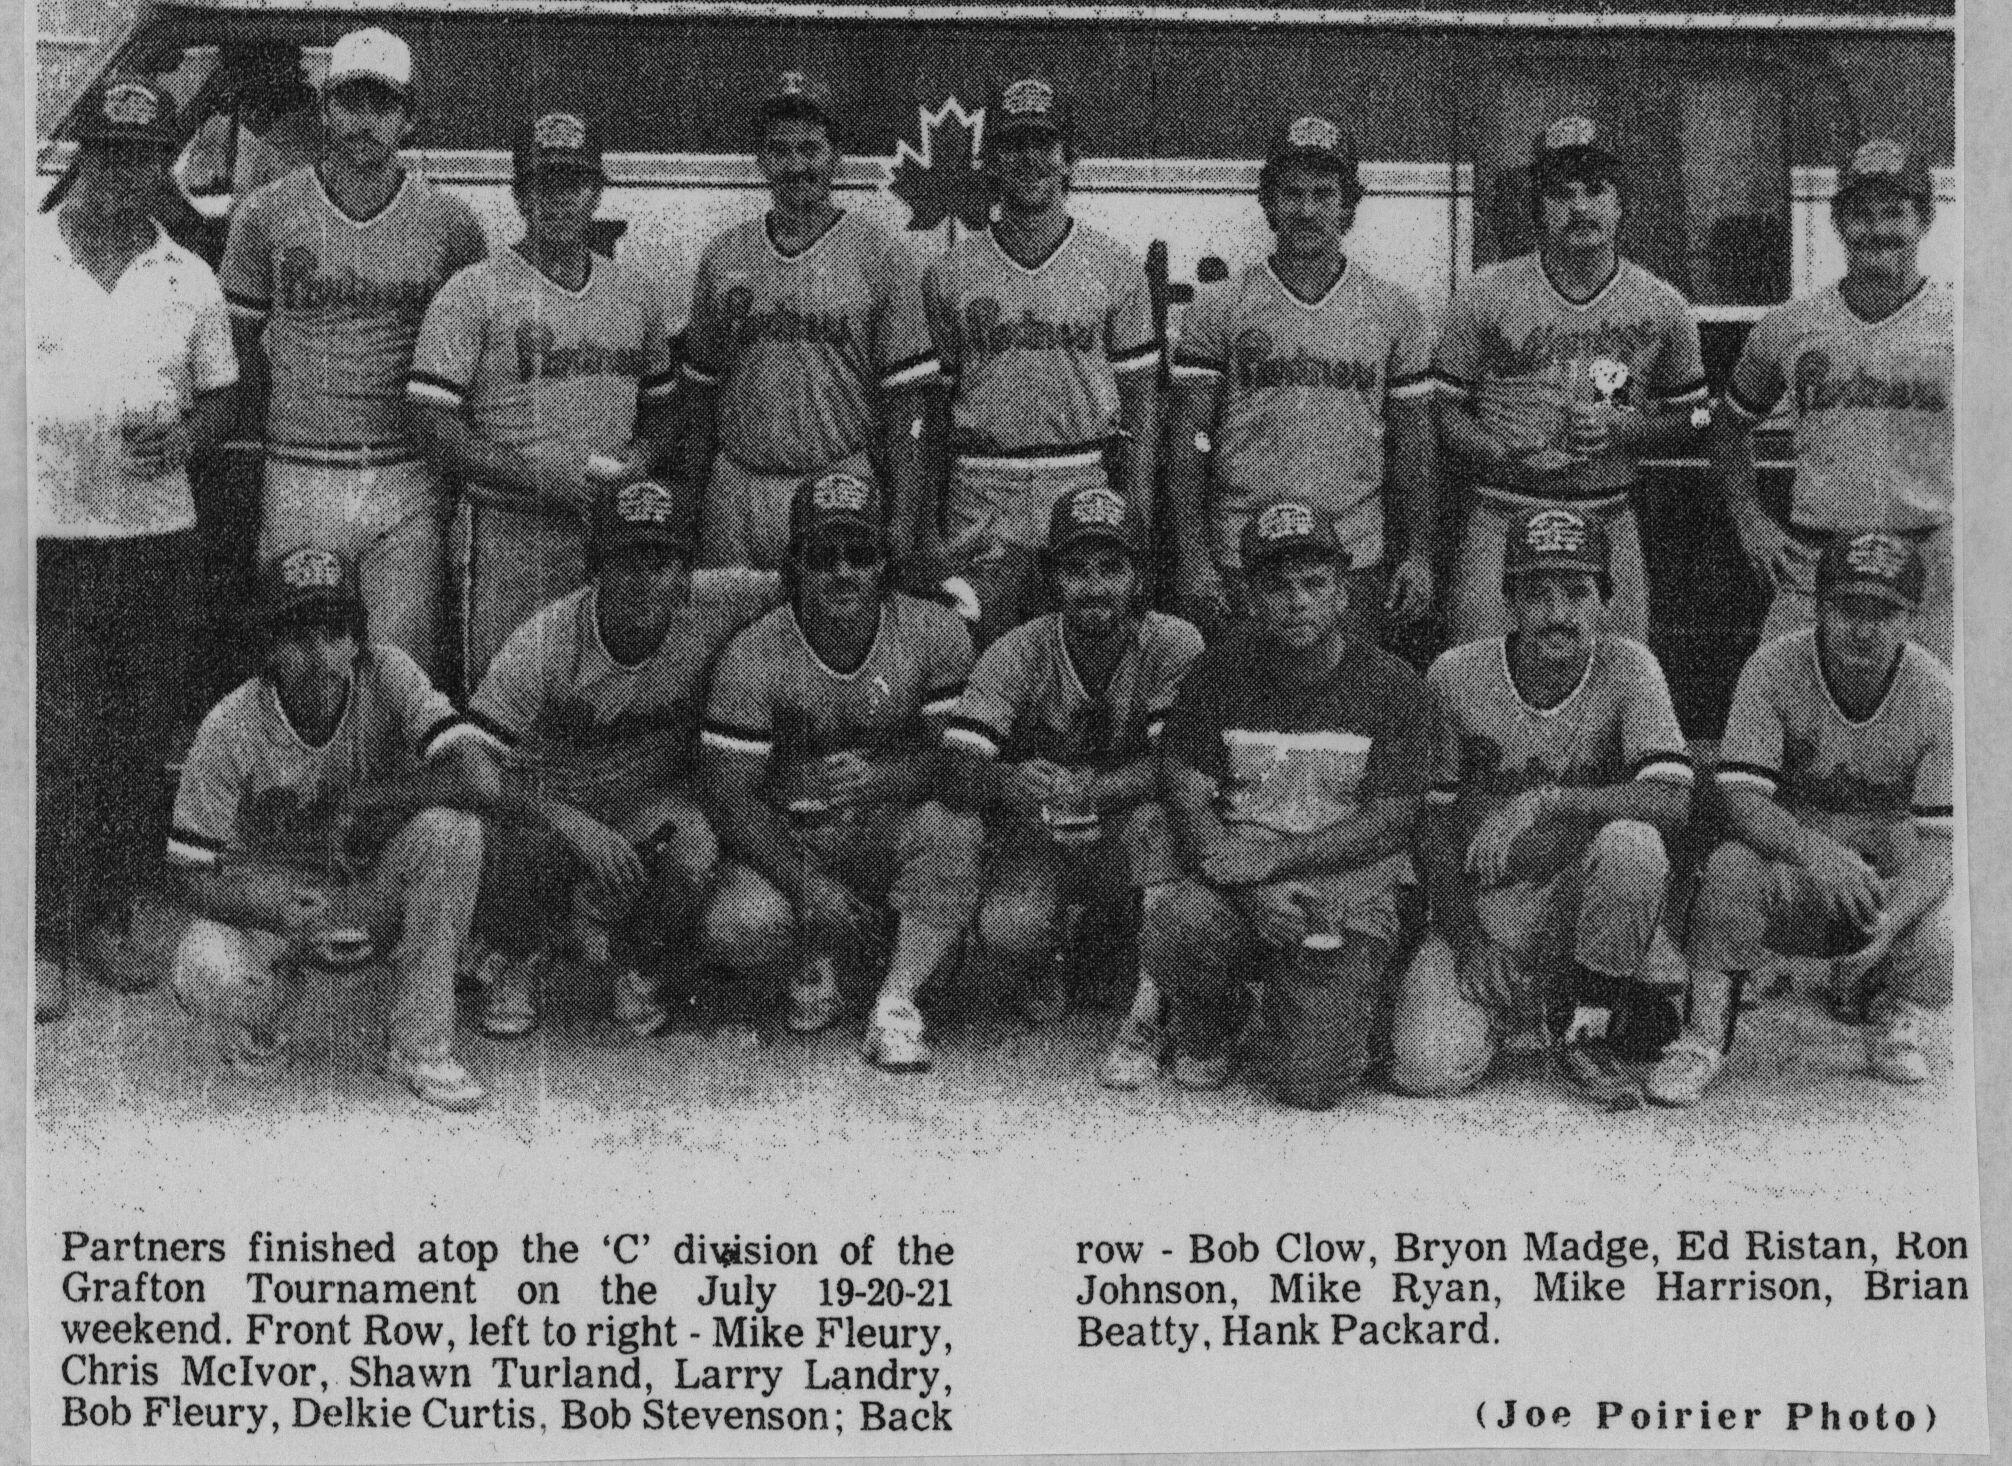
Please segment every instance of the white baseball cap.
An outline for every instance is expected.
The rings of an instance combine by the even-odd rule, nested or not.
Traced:
[[[410,93],[413,66],[410,48],[400,37],[380,28],[372,27],[344,34],[334,45],[324,86],[324,92],[352,80],[372,80],[388,86],[402,94]]]

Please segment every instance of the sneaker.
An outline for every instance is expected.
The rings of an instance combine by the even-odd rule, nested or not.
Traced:
[[[1668,1047],[1648,1082],[1646,1096],[1650,1102],[1659,1106],[1677,1108],[1694,1106],[1725,1065],[1726,1058],[1717,1045],[1685,1035]]]
[[[418,1097],[441,1108],[452,1111],[467,1111],[481,1106],[487,1093],[451,1053],[428,1059],[415,1058],[393,1047],[386,1051],[381,1066],[387,1076],[401,1081]]]
[[[879,1068],[895,1073],[913,1073],[927,1071],[933,1063],[933,1054],[924,1036],[924,1023],[921,1015],[912,1003],[899,1002],[879,1004],[873,1015],[864,1048],[865,1057]]]
[[[1922,1030],[1927,1013],[1915,1004],[1897,1001],[1892,1003],[1879,1028],[1867,1036],[1868,1063],[1874,1074],[1889,1082],[1902,1085],[1918,1085],[1929,1079],[1929,1069],[1922,1047]]]
[[[1604,1040],[1587,1038],[1566,1043],[1557,1050],[1564,1076],[1582,1096],[1601,1108],[1618,1111],[1639,1107],[1644,1097],[1638,1080],[1619,1060]]]
[[[833,1024],[841,1009],[841,997],[835,959],[829,955],[822,955],[797,966],[790,979],[789,1006],[786,1024],[794,1032],[805,1034],[818,1032]]]
[[[1234,1051],[1227,1043],[1221,1050],[1207,1057],[1186,1053],[1176,1054],[1172,1066],[1172,1076],[1175,1083],[1185,1088],[1200,1090],[1216,1090],[1225,1087],[1234,1066]]]
[[[227,1062],[234,1071],[247,1078],[258,1079],[270,1077],[283,1063],[290,1036],[276,1029],[258,1027],[240,1021],[231,1023],[225,1042]]]
[[[637,1038],[648,1038],[663,1029],[669,1021],[669,1015],[660,998],[657,981],[634,966],[624,966],[615,971],[611,981],[613,1020]]]
[[[1065,951],[1059,950],[1042,959],[1021,964],[1018,976],[1018,1006],[1029,1023],[1037,1026],[1056,1021],[1067,1012],[1069,1005],[1068,971],[1071,964]]]
[[[494,1038],[506,1040],[529,1035],[538,1025],[537,988],[545,966],[542,951],[514,963],[493,952],[482,963],[481,972],[487,978],[481,1023],[484,1032]]]
[[[36,995],[35,1020],[38,1025],[58,1021],[67,1014],[69,1006],[69,976],[67,964],[59,958],[45,958],[39,955],[35,959]]]
[[[1164,1039],[1159,1026],[1134,1014],[1127,1017],[1101,1067],[1100,1082],[1106,1087],[1118,1090],[1135,1091],[1148,1086],[1158,1075]]]
[[[149,990],[159,983],[166,971],[157,964],[150,962],[130,931],[130,916],[108,918],[92,925],[83,935],[79,943],[81,959],[99,981],[118,992],[130,994]]]

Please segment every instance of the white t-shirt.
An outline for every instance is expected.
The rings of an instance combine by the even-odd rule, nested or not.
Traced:
[[[135,413],[170,421],[187,412],[199,394],[235,384],[239,372],[222,295],[211,267],[157,230],[156,243],[132,261],[110,293],[72,252],[54,212],[29,216],[26,227],[27,293],[31,357],[29,383],[36,531],[39,538],[98,539],[169,533],[194,526],[195,512],[187,475],[181,468],[152,479],[131,472],[120,431],[121,417]]]

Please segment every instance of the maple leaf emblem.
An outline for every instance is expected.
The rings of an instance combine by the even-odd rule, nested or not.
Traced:
[[[894,160],[888,166],[887,189],[910,208],[909,229],[927,232],[951,220],[975,231],[987,227],[993,197],[989,178],[979,166],[985,109],[967,109],[952,95],[936,108],[918,107],[920,147],[898,138]]]

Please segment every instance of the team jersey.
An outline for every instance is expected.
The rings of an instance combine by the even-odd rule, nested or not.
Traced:
[[[790,255],[775,246],[766,216],[730,228],[712,242],[699,261],[686,340],[685,375],[698,384],[719,387],[716,415],[719,448],[744,467],[764,475],[809,474],[874,444],[880,394],[934,381],[941,373],[922,303],[920,268],[909,250],[882,225],[843,211],[813,243]]]
[[[780,606],[737,634],[716,667],[702,741],[712,749],[770,759],[768,781],[772,796],[785,803],[794,780],[817,759],[840,751],[881,752],[927,749],[938,741],[935,732],[964,691],[973,663],[972,645],[964,621],[946,607],[894,593],[882,605],[877,636],[859,668],[840,673],[821,661],[806,639],[792,605]]]
[[[271,381],[265,436],[272,456],[312,462],[383,463],[415,455],[405,384],[416,339],[429,302],[453,275],[487,255],[485,236],[470,207],[416,176],[405,174],[387,204],[369,219],[353,219],[330,198],[315,167],[292,172],[252,194],[233,217],[219,278],[232,313],[262,323]]]
[[[1908,302],[1876,323],[1852,312],[1837,285],[1772,310],[1747,336],[1726,397],[1732,409],[1749,419],[1765,418],[1786,395],[1794,415],[1795,453],[1792,523],[1823,532],[1871,526],[1908,530],[1934,529],[1951,521],[1954,493],[1954,301],[1948,286],[1925,280]]]
[[[704,708],[704,679],[733,635],[778,602],[781,581],[774,573],[735,569],[695,571],[688,604],[677,613],[658,651],[634,666],[617,661],[600,638],[596,587],[589,585],[546,606],[514,632],[494,658],[469,705],[469,718],[508,748],[507,773],[527,788],[611,822],[626,816],[687,771]]]
[[[1493,637],[1450,649],[1435,660],[1426,677],[1434,714],[1434,765],[1429,803],[1457,805],[1475,827],[1515,796],[1534,787],[1607,787],[1634,780],[1659,781],[1690,788],[1695,775],[1662,669],[1646,646],[1621,636],[1598,636],[1579,682],[1563,700],[1547,709],[1526,702],[1511,677],[1507,637]]]
[[[1708,397],[1698,329],[1680,292],[1631,261],[1620,260],[1608,283],[1583,303],[1568,298],[1555,287],[1536,254],[1485,267],[1453,295],[1433,365],[1440,390],[1471,404],[1480,422],[1514,455],[1568,447],[1566,405],[1608,399],[1624,406],[1706,404]],[[1541,499],[1605,505],[1618,501],[1637,477],[1637,464],[1625,450],[1614,449],[1562,468],[1542,488]],[[1479,485],[1482,496],[1518,505],[1538,501],[1491,486]]]
[[[675,391],[675,363],[661,295],[640,273],[619,261],[590,256],[588,277],[580,290],[568,290],[551,280],[513,248],[455,274],[432,300],[418,336],[406,389],[413,402],[467,413],[478,433],[561,473],[577,473],[589,454],[619,454],[633,438],[639,401],[662,402]]]
[[[1231,548],[1253,503],[1287,484],[1310,497],[1315,508],[1335,519],[1340,540],[1358,568],[1382,561],[1385,412],[1390,401],[1423,401],[1431,395],[1431,342],[1422,312],[1408,296],[1351,261],[1319,300],[1309,301],[1292,292],[1266,260],[1200,295],[1186,310],[1172,360],[1175,379],[1221,386],[1212,431],[1213,515],[1225,530],[1217,539]]]
[[[1006,253],[989,230],[965,236],[931,264],[924,280],[930,322],[945,371],[953,378],[953,450],[971,456],[1059,455],[1098,447],[1118,426],[1117,375],[1156,368],[1161,353],[1143,264],[1111,238],[1072,219],[1054,251],[1040,265],[1024,266]]]
[[[1755,652],[1739,678],[1721,747],[1717,778],[1728,787],[1753,789],[1772,797],[1802,821],[1860,850],[1885,848],[1894,828],[1911,820],[1917,831],[1947,835],[1952,826],[1954,700],[1950,672],[1930,654],[1912,643],[1905,644],[1883,696],[1872,714],[1856,722],[1843,713],[1820,667],[1816,630],[1808,629],[1768,642]]]
[[[311,744],[292,726],[270,677],[257,675],[226,696],[204,719],[182,768],[167,845],[167,859],[183,867],[210,867],[229,856],[251,856],[307,867],[321,867],[327,859],[329,826],[341,797],[349,790],[403,776],[466,738],[488,739],[457,712],[406,653],[389,645],[373,644],[358,659],[334,732],[320,745]]]
[[[1038,757],[1067,766],[1117,767],[1145,756],[1156,742],[1184,675],[1203,647],[1199,631],[1180,618],[1149,611],[1137,624],[1101,698],[1087,691],[1067,646],[1061,614],[1052,612],[1007,631],[983,653],[944,731],[944,745],[1015,762]]]

